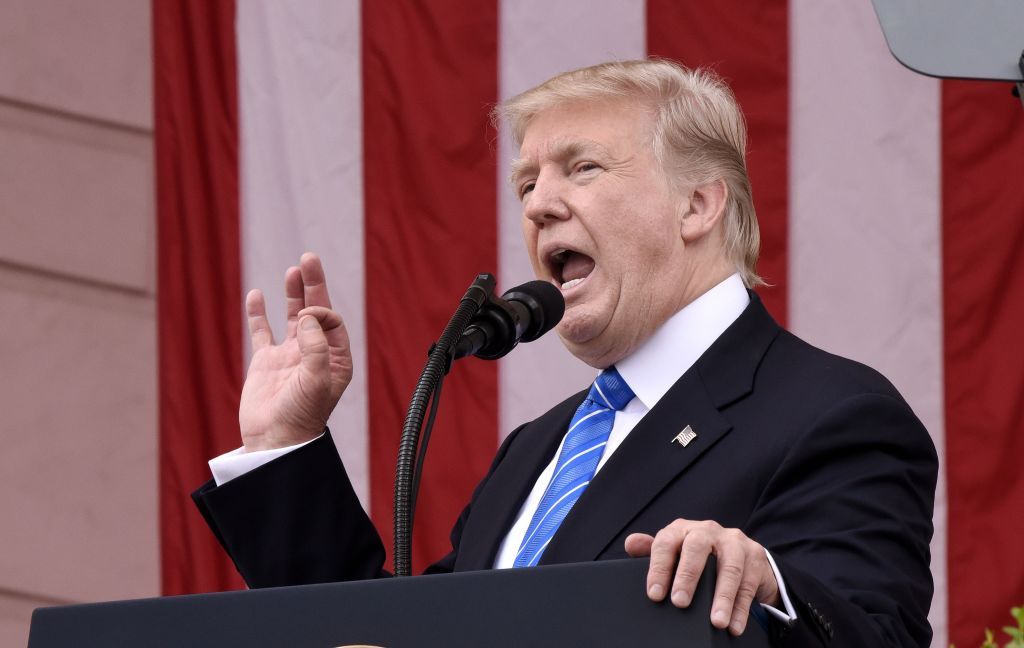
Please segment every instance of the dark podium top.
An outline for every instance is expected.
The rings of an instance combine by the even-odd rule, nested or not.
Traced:
[[[616,645],[665,646],[697,648],[731,646],[755,648],[768,646],[767,635],[752,618],[743,637],[735,638],[710,626],[709,614],[714,578],[713,569],[706,569],[689,610],[679,610],[667,603],[653,604],[645,595],[647,560],[626,560],[511,570],[501,570],[148,599],[36,609],[33,615],[29,648],[113,646],[308,646],[325,647],[362,644],[400,648],[406,646],[593,646]]]

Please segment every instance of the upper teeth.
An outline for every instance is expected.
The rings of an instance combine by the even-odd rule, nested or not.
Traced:
[[[563,283],[561,287],[563,290],[567,290],[577,285],[585,280],[585,276],[584,277],[578,278]]]

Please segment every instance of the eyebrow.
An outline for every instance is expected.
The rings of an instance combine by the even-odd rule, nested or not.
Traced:
[[[592,140],[585,139],[581,140],[563,140],[557,141],[552,145],[550,157],[559,161],[564,161],[586,153],[595,153],[605,158],[612,157],[610,152],[604,145]],[[520,177],[537,168],[537,161],[532,158],[514,158],[511,163],[511,171],[508,182],[515,187]]]

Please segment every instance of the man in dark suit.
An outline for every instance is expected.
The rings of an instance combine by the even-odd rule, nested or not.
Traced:
[[[752,607],[768,611],[773,638],[779,645],[928,646],[931,634],[926,618],[932,588],[928,562],[937,459],[927,433],[894,388],[869,368],[817,350],[777,327],[753,293],[758,235],[745,168],[745,128],[733,95],[718,78],[658,60],[601,65],[560,75],[498,108],[521,146],[512,181],[524,207],[524,232],[536,275],[560,286],[568,309],[557,331],[574,356],[603,371],[593,386],[511,433],[452,532],[452,551],[429,571],[467,570],[650,555],[648,596],[686,607],[709,554],[717,557],[718,578],[710,622],[735,634],[743,633]],[[199,507],[251,586],[266,586],[381,576],[384,548],[354,494],[323,425],[352,375],[351,358],[342,320],[331,309],[318,259],[307,255],[285,275],[290,327],[285,342],[274,346],[258,290],[246,300],[254,351],[240,411],[244,450],[211,462],[217,480],[194,494]]]

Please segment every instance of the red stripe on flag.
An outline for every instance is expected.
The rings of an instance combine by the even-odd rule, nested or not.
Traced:
[[[749,126],[748,165],[762,238],[759,272],[772,286],[758,290],[775,318],[784,325],[787,318],[788,181],[788,116],[789,82],[788,2],[776,0],[709,2],[674,0],[647,0],[647,37],[649,54],[674,59],[689,67],[710,67],[726,78],[739,99]]]
[[[238,200],[236,66],[234,31],[235,2],[154,0],[153,9],[158,245],[160,539],[163,594],[177,594],[238,588],[243,584],[187,494],[209,478],[206,460],[239,445],[237,410],[242,378],[241,300]]]
[[[1024,198],[1019,185],[1024,173],[1024,133],[1020,103],[1009,94],[1010,85],[959,81],[942,83],[942,193],[946,463],[948,486],[948,567],[950,642],[966,646],[980,643],[984,627],[999,628],[1008,623],[1010,607],[1024,602],[1024,562],[1021,549],[1024,536],[1024,472],[1020,469],[1024,448],[1024,353],[1020,330],[1024,317]]]
[[[486,112],[498,99],[498,8],[495,1],[460,0],[432,3],[398,0],[362,4],[366,287],[367,304],[371,514],[390,550],[393,518],[393,477],[404,412],[428,351],[476,274],[497,269],[495,134]],[[475,360],[460,361],[446,380],[441,410],[431,441],[417,506],[413,567],[417,571],[446,552],[450,527],[488,466],[497,445],[497,366]]]

